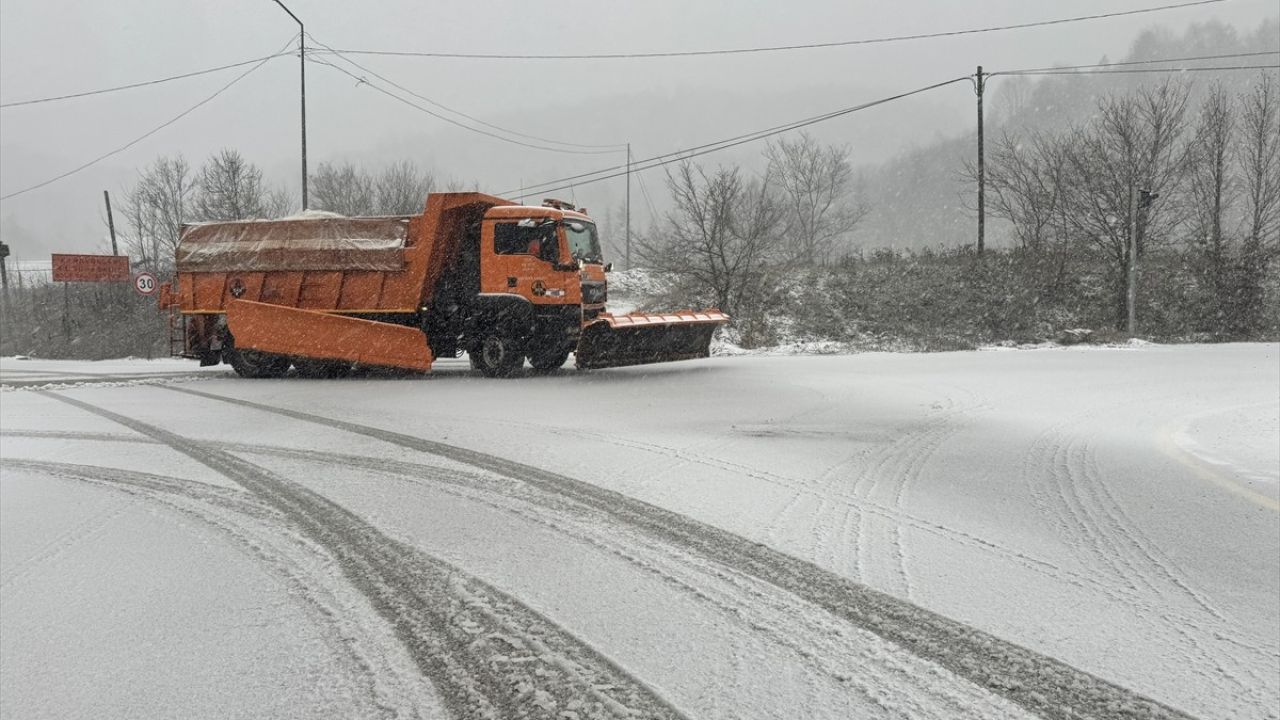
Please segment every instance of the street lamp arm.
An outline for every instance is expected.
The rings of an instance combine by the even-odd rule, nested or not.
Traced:
[[[279,0],[273,0],[276,4],[280,6],[293,20],[299,24],[300,28],[304,27],[303,26],[303,22],[288,8]]]
[[[300,76],[301,154],[301,189],[302,211],[308,210],[308,179],[306,129],[305,68],[306,64],[305,29],[303,22],[280,0],[273,0],[280,7],[298,24],[300,29],[299,40]]]

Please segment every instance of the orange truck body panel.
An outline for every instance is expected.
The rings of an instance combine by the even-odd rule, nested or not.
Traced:
[[[340,315],[242,300],[232,300],[227,307],[228,324],[234,327],[237,345],[264,352],[424,371],[429,371],[433,359],[425,335],[417,328],[372,321]]]

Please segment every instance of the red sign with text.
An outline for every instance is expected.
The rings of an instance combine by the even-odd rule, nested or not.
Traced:
[[[102,255],[52,254],[52,280],[56,282],[132,282],[128,256]]]

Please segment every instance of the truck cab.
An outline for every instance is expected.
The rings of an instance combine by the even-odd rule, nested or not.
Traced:
[[[474,367],[489,375],[507,375],[527,357],[535,370],[548,371],[560,367],[577,346],[583,324],[603,313],[608,292],[605,274],[610,267],[604,263],[597,229],[593,219],[567,202],[549,199],[541,206],[497,205],[487,208],[456,257],[456,266],[444,275],[451,278],[473,278],[471,289],[441,285],[433,305],[435,309],[425,328],[437,357],[466,350]],[[449,296],[456,293],[457,302],[450,302]]]

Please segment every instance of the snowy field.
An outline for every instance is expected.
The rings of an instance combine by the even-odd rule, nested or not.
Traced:
[[[430,377],[251,381],[182,361],[64,362],[0,359],[0,718],[662,717],[717,718],[1280,717],[1280,346],[1247,344],[803,357],[743,356],[638,368],[489,381],[471,374],[464,361],[442,361]]]

